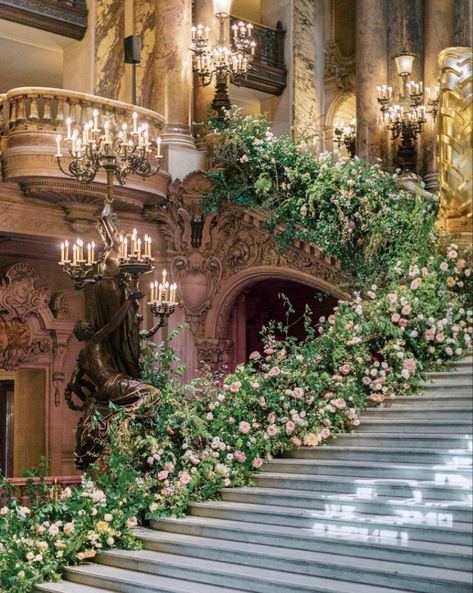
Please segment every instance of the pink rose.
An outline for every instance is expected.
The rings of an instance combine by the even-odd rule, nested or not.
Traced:
[[[454,249],[452,249],[448,251],[448,255],[447,253],[449,259],[456,259],[458,255],[457,251]]]
[[[179,479],[180,484],[183,486],[187,485],[191,480],[191,477],[189,473],[185,472],[183,472]]]
[[[397,294],[395,293],[391,293],[387,295],[387,300],[391,303],[396,303],[397,301]]]
[[[235,451],[234,456],[234,457],[238,463],[244,463],[246,460],[246,455],[244,452],[240,451]]]
[[[55,536],[59,533],[59,529],[57,525],[54,522],[49,528],[48,530],[50,534],[50,535]]]
[[[294,446],[299,447],[302,445],[302,442],[300,438],[295,436],[294,435],[291,439],[291,442]]]
[[[444,342],[445,338],[444,334],[440,333],[438,333],[435,337],[436,341],[440,343]]]
[[[350,366],[347,364],[345,364],[340,367],[340,372],[344,375],[348,375],[350,372]]]
[[[272,424],[267,427],[267,434],[271,437],[275,436],[277,434],[278,430],[277,426],[273,424]]]
[[[244,421],[241,421],[239,425],[239,432],[243,434],[248,434],[250,431],[251,427],[249,423]]]
[[[371,378],[367,376],[365,376],[362,379],[362,381],[365,385],[369,385],[371,382]]]
[[[300,399],[303,397],[304,393],[304,389],[300,387],[295,387],[293,391],[293,395],[295,399]]]
[[[276,420],[276,414],[273,412],[272,412],[268,415],[267,419],[269,424],[274,424]]]
[[[405,328],[408,324],[408,320],[403,318],[402,317],[399,321],[399,326]]]
[[[402,318],[401,317],[398,313],[394,313],[393,315],[392,313],[391,320],[394,323],[400,322],[398,321]]]
[[[408,316],[411,312],[412,310],[410,306],[408,305],[406,305],[402,308],[401,313],[404,316]]]
[[[261,358],[261,354],[257,351],[255,351],[251,353],[249,357],[250,360],[259,360]]]
[[[338,409],[342,409],[346,407],[346,402],[344,399],[340,398],[336,398],[331,401],[331,403],[334,407]]]
[[[169,473],[167,470],[163,470],[158,473],[158,480],[163,481],[167,479],[169,475]]]
[[[232,393],[236,393],[240,390],[241,386],[241,382],[237,381],[236,381],[232,383],[231,383],[229,388]]]
[[[405,359],[403,363],[403,367],[412,373],[413,372],[416,370],[416,363],[415,359],[411,359],[407,358],[409,359]]]
[[[335,315],[330,315],[328,318],[328,322],[332,325],[334,325],[336,321],[336,319]]]
[[[281,371],[279,368],[280,367],[274,367],[270,369],[269,374],[270,376],[274,376],[275,377],[279,375],[280,375]]]
[[[285,426],[287,435],[288,434],[291,434],[294,430],[295,429],[295,425],[294,422],[290,421],[288,421]]]
[[[415,278],[411,283],[410,287],[412,290],[416,290],[417,289],[422,285],[422,280],[419,278]]]
[[[440,266],[439,266],[441,271],[444,272],[448,271],[449,267],[448,263],[446,262],[441,262]]]
[[[253,468],[258,469],[263,465],[263,459],[258,457],[254,459],[253,458],[252,464]]]
[[[128,518],[127,522],[127,526],[130,528],[137,526],[138,522],[136,517],[134,516],[129,518]]]
[[[323,441],[331,436],[331,430],[328,428],[324,428],[320,433],[320,437]]]

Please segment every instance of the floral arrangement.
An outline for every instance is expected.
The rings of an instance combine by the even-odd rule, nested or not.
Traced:
[[[181,382],[182,371],[169,344],[147,345],[142,370],[144,378],[161,389],[160,405],[152,413],[126,417],[118,415],[110,433],[109,454],[98,467],[93,467],[79,488],[53,496],[44,484],[37,486],[29,510],[7,495],[0,512],[0,592],[29,593],[36,582],[59,579],[64,567],[93,557],[100,550],[115,546],[138,547],[130,528],[145,519],[182,515],[192,502],[217,498],[221,488],[251,483],[251,476],[268,459],[290,448],[317,445],[360,424],[359,413],[369,405],[379,405],[397,396],[416,393],[426,371],[446,367],[470,351],[473,329],[472,276],[469,266],[455,244],[442,251],[435,243],[433,204],[396,190],[394,177],[358,161],[317,161],[292,141],[269,136],[267,125],[260,117],[237,120],[229,126],[244,126],[219,148],[225,154],[217,178],[217,189],[206,197],[208,204],[220,202],[219,190],[228,182],[228,199],[250,206],[270,208],[277,224],[285,222],[281,245],[295,236],[323,239],[326,250],[340,257],[347,268],[357,262],[359,292],[341,303],[327,319],[306,319],[307,338],[301,343],[290,337],[278,341],[274,336],[283,329],[270,324],[264,331],[264,352],[251,354],[249,362],[225,377],[207,373],[187,386]],[[286,203],[300,200],[298,210],[292,215]],[[332,192],[338,203],[315,196]],[[259,150],[258,139],[268,145],[262,154]],[[355,195],[340,197],[350,186]],[[0,490],[9,486],[0,482]]]

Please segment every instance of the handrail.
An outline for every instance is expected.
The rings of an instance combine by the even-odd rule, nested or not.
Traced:
[[[82,475],[63,475],[59,476],[46,476],[41,478],[37,476],[16,478],[7,478],[5,482],[14,487],[15,491],[13,495],[8,491],[0,488],[0,506],[6,505],[10,499],[19,501],[22,506],[30,506],[31,502],[31,497],[25,493],[26,488],[32,485],[40,485],[41,483],[51,487],[49,491],[49,496],[54,497],[59,496],[68,487],[78,487],[82,482]]]

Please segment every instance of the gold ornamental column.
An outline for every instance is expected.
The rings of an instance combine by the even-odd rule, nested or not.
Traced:
[[[189,49],[192,23],[192,0],[156,0],[156,44],[155,79],[153,109],[164,116],[165,124],[162,135],[163,147],[167,147],[168,169],[173,176],[182,178],[190,171],[198,167],[198,160],[195,155],[196,151],[191,131],[192,83],[192,64],[191,53]]]
[[[424,9],[424,88],[429,88],[433,91],[439,83],[440,72],[439,67],[439,54],[446,47],[453,45],[454,41],[454,26],[455,0],[425,0]],[[426,189],[432,192],[437,192],[439,187],[438,174],[438,119],[435,123],[429,118],[422,135],[425,148],[424,156],[425,160],[424,168],[425,172],[424,180]],[[426,92],[426,99],[429,98]]]
[[[440,217],[439,224],[441,232],[455,234],[459,243],[471,245],[473,229],[472,219],[473,165],[473,139],[472,132],[473,110],[473,55],[471,47],[452,47],[442,51],[439,58],[440,74],[439,148]]]
[[[357,148],[356,153],[360,158],[373,161],[384,156],[385,133],[383,128],[380,124],[380,115],[379,106],[376,100],[376,87],[387,82],[386,33],[385,5],[384,0],[357,0],[356,5],[356,103],[357,125]]]

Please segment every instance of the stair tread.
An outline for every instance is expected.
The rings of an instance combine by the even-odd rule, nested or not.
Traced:
[[[391,469],[402,469],[406,468],[406,464],[399,464],[383,462],[340,460],[290,458],[276,458],[265,462],[265,468],[272,465],[279,464],[302,465],[324,466],[357,467],[363,467]],[[430,470],[438,472],[452,472],[464,471],[471,475],[471,467],[453,467],[449,465],[444,466],[437,464],[409,464],[409,469]]]
[[[396,478],[357,478],[349,476],[336,476],[320,474],[315,475],[264,471],[252,475],[252,479],[263,479],[267,478],[276,479],[283,479],[296,481],[329,482],[337,482],[349,484],[351,483],[358,484],[365,486],[389,485],[412,486],[417,488],[422,487],[457,490],[467,490],[469,487],[463,486],[440,483],[433,481]],[[471,484],[468,489],[471,490]]]
[[[110,589],[105,589],[93,586],[89,586],[69,581],[62,581],[58,582],[47,582],[35,585],[35,590],[44,591],[50,593],[110,593]]]
[[[453,455],[464,454],[471,457],[471,452],[460,449],[450,449],[446,451],[442,449],[419,447],[378,447],[373,451],[373,446],[353,445],[346,445],[348,446],[338,445],[324,444],[317,447],[300,447],[294,450],[296,452],[301,450],[306,451],[330,450],[337,451],[344,451],[349,450],[349,451],[372,452],[392,452],[394,451],[400,454],[404,453],[407,454],[418,451],[421,452],[432,453],[445,455],[449,454]]]
[[[364,544],[369,546],[384,547],[395,549],[411,550],[413,552],[427,552],[432,554],[461,555],[471,558],[471,548],[467,546],[457,544],[441,543],[395,538],[386,534],[382,536],[376,536],[363,534],[329,533],[314,532],[311,528],[293,527],[215,518],[211,517],[188,516],[181,518],[167,518],[159,520],[156,525],[168,523],[178,525],[195,525],[205,528],[226,529],[234,531],[251,532],[270,535],[278,542],[277,547],[287,548],[282,546],[278,538],[286,536],[306,542],[308,540],[321,539],[332,542],[340,542],[357,545]],[[156,532],[153,528],[145,531]],[[164,531],[157,531],[159,534]],[[174,533],[168,531],[164,533]]]
[[[394,574],[401,573],[428,579],[467,583],[471,582],[471,576],[468,572],[441,568],[418,566],[400,562],[392,562],[381,560],[364,559],[362,568],[355,558],[344,555],[338,556],[320,552],[304,551],[300,550],[295,554],[288,551],[256,544],[246,544],[245,552],[262,555],[271,555],[290,562],[305,563],[323,563],[359,571],[367,570]],[[186,560],[186,565],[198,568],[209,563],[209,568],[214,570],[223,569],[233,571],[236,563],[211,559],[195,558],[186,554],[180,555],[143,549],[136,551],[112,550],[99,554],[103,557],[109,556],[116,557],[131,557],[137,559],[143,559],[177,565],[181,564],[182,555]],[[244,565],[250,574],[261,571],[275,573],[272,569]],[[217,547],[224,548],[220,543],[207,538],[207,542]],[[226,543],[226,547],[229,551],[233,551],[240,546]],[[198,543],[199,537],[186,536],[189,543],[192,539],[194,544]],[[305,578],[312,576],[291,572],[291,578],[295,575]],[[290,571],[283,571],[284,575]]]
[[[88,575],[105,577],[113,583],[115,581],[124,581],[134,585],[148,585],[159,587],[159,591],[168,591],[171,593],[241,593],[241,590],[233,589],[221,586],[195,582],[177,578],[150,574],[97,564],[88,564],[79,566],[68,567],[66,571],[79,575],[83,574]],[[108,587],[106,592],[111,593]]]
[[[102,576],[112,580],[124,580],[138,585],[142,584],[153,587],[162,583],[166,583],[179,585],[179,589],[170,589],[170,591],[178,591],[184,593],[232,593],[237,591],[241,593],[241,589],[234,589],[227,586],[212,585],[171,577],[167,577],[141,572],[137,572],[125,569],[96,564],[71,568],[67,570],[79,574],[84,572]],[[314,592],[314,587],[321,591],[333,593],[347,593],[346,581],[333,580],[321,577],[314,577],[265,569],[253,569],[230,563],[226,573],[231,576],[239,575],[241,577],[249,576],[263,580],[267,583],[282,583],[288,586],[297,585],[301,591]],[[399,589],[395,589],[355,583],[350,583],[350,593],[404,593]],[[189,566],[193,559],[185,556],[185,565]],[[212,564],[224,564],[215,562]],[[221,571],[224,566],[220,566]]]
[[[222,501],[205,501],[207,502],[192,503],[191,508],[211,509],[218,508],[223,510],[248,511],[258,512],[260,514],[281,514],[285,516],[330,520],[336,520],[337,517],[328,515],[316,510],[284,506]],[[393,527],[397,525],[417,527],[424,527],[427,529],[435,529],[443,532],[447,531],[455,533],[464,533],[471,534],[471,523],[456,522],[452,525],[445,526],[434,524],[415,522],[410,521],[407,517],[388,515],[376,515],[364,514],[360,516],[347,515],[347,520],[349,521],[367,525],[373,523],[381,524]],[[409,510],[407,506],[405,510]]]

